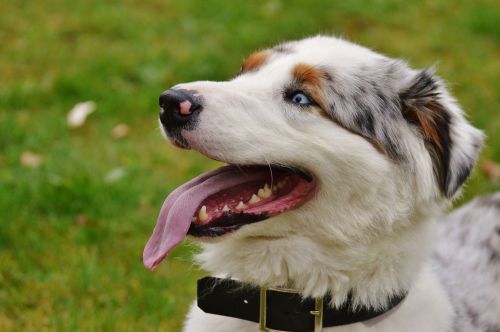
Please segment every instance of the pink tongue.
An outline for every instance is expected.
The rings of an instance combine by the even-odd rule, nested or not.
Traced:
[[[264,170],[256,172],[252,171],[246,172],[230,166],[226,166],[201,175],[186,183],[178,188],[169,195],[164,202],[159,215],[154,231],[145,248],[143,254],[143,262],[146,268],[153,270],[160,263],[171,250],[184,239],[189,229],[192,218],[201,202],[211,195],[222,190],[247,182],[261,178],[267,174]]]

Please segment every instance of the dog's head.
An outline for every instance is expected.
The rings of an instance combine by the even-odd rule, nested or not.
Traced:
[[[366,266],[365,261],[377,258],[373,247],[426,218],[455,196],[470,173],[483,140],[482,133],[467,122],[459,106],[431,70],[413,71],[403,61],[391,59],[346,41],[329,37],[316,37],[284,44],[255,53],[246,59],[235,78],[224,82],[202,81],[177,85],[160,96],[160,119],[162,130],[176,146],[195,149],[207,156],[231,165],[196,178],[172,193],[165,203],[154,234],[145,251],[145,265],[155,267],[171,248],[188,233],[200,240],[206,250],[200,257],[207,269],[261,283],[300,283],[298,269],[311,264],[325,265],[324,258],[329,257],[328,267],[351,280],[347,270],[357,271],[357,266]],[[364,259],[353,262],[351,256],[355,253]]]

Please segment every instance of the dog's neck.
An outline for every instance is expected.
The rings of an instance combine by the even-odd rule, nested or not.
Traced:
[[[319,297],[330,294],[333,306],[341,306],[351,292],[355,305],[378,308],[384,307],[392,296],[409,291],[428,254],[432,237],[432,222],[427,219],[410,221],[411,226],[394,229],[385,236],[378,237],[376,241],[359,242],[343,245],[320,238],[313,240],[300,234],[288,235],[282,238],[230,237],[223,242],[203,245],[203,250],[197,258],[202,267],[217,276],[236,279],[258,286],[292,287],[298,290],[306,297]]]

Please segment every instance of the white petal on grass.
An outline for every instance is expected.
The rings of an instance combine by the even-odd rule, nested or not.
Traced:
[[[491,160],[485,159],[480,165],[480,167],[483,172],[488,178],[491,184],[495,184],[499,182],[500,180],[500,164],[495,162]]]
[[[47,174],[47,178],[49,183],[54,186],[59,186],[63,184],[64,183],[64,179],[60,176],[56,174],[52,173],[48,173],[50,174]]]
[[[34,168],[38,168],[43,163],[43,159],[41,156],[30,151],[25,151],[21,154],[20,161],[21,165],[25,167]]]
[[[85,122],[88,115],[95,111],[96,105],[94,101],[88,101],[86,102],[78,103],[71,109],[67,116],[67,123],[69,127],[74,128],[82,126]]]
[[[111,136],[115,139],[119,139],[124,138],[128,135],[130,131],[130,127],[127,125],[123,123],[121,123],[117,125],[111,130]]]
[[[110,183],[116,182],[122,179],[127,173],[125,168],[121,167],[118,167],[113,169],[107,173],[104,179],[105,182]]]

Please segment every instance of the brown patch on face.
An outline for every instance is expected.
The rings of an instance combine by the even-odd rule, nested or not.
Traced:
[[[254,71],[261,67],[269,58],[271,53],[267,50],[263,50],[254,53],[249,56],[243,63],[241,67],[240,74],[245,73],[250,71]]]
[[[325,77],[325,76],[321,70],[313,66],[306,64],[300,63],[295,66],[293,70],[293,76],[302,83],[304,84],[318,86],[321,84],[321,79]]]
[[[325,72],[320,69],[310,65],[302,63],[295,66],[292,73],[295,79],[303,86],[305,91],[309,94],[320,107],[320,109],[313,109],[312,113],[313,112],[320,115],[325,117],[330,118],[330,117],[326,111],[327,107],[327,102],[323,90],[323,81],[329,77],[328,73]]]

